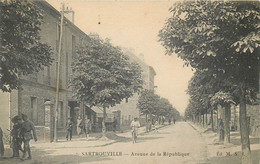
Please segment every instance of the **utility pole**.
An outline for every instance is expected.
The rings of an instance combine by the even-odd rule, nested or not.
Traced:
[[[54,130],[54,142],[57,142],[58,140],[57,132],[58,122],[58,112],[59,96],[59,90],[60,76],[60,72],[61,56],[61,51],[62,41],[63,27],[64,11],[64,4],[62,4],[62,9],[60,13],[61,13],[60,31],[59,42],[58,56],[57,67],[57,75],[56,92],[56,96],[55,109],[55,113]]]

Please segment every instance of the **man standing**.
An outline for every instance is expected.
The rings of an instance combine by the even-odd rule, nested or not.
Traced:
[[[33,122],[29,121],[27,115],[23,114],[22,113],[22,118],[24,122],[22,124],[21,133],[23,140],[24,144],[24,147],[23,160],[26,156],[27,151],[28,153],[28,158],[26,159],[30,159],[32,158],[31,153],[30,147],[29,143],[31,139],[34,139],[36,143],[37,139],[35,128]],[[31,131],[32,133],[33,131],[33,137],[32,135]]]
[[[114,115],[113,122],[113,131],[115,132],[116,131],[117,121]]]
[[[69,117],[67,122],[66,123],[67,132],[66,137],[67,141],[69,136],[71,141],[72,136],[72,128],[73,124],[71,120],[71,117]]]
[[[131,125],[132,131],[132,133],[136,133],[136,138],[138,134],[137,128],[138,129],[140,126],[140,124],[138,120],[137,121],[137,117],[135,117],[133,121],[132,120],[130,127]]]
[[[90,120],[86,117],[85,119],[84,132],[86,136],[87,141],[88,140],[90,129],[90,124],[91,124]]]
[[[14,123],[13,128],[11,131],[12,141],[13,156],[11,157],[15,158],[19,157],[19,150],[23,152],[24,154],[24,150],[21,147],[23,139],[21,135],[22,125],[23,121],[22,123],[22,118],[19,116],[15,116],[11,121]]]

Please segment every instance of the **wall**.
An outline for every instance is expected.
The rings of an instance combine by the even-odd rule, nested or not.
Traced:
[[[10,106],[10,93],[8,93],[0,91],[0,105],[1,103],[0,107],[1,115],[0,120],[1,118],[0,125],[0,126],[3,132],[4,136],[4,142],[7,143],[8,143],[7,140],[9,137],[9,131],[6,129],[10,129],[10,110],[9,112]]]

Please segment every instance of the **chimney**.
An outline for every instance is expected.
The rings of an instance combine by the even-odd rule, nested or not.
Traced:
[[[70,8],[68,7],[64,8],[66,7],[63,7],[64,11],[63,9],[64,13],[64,16],[74,24],[74,16],[75,12],[73,11],[71,7]]]

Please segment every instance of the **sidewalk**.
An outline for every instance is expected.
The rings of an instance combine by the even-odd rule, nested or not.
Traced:
[[[219,164],[217,163],[226,164],[237,164],[241,163],[241,155],[242,157],[241,148],[240,136],[239,132],[230,132],[230,144],[224,145],[221,143],[219,143],[218,136],[219,135],[215,132],[211,131],[211,128],[204,128],[191,122],[187,122],[205,139],[205,141],[207,144],[207,148],[208,160],[210,164]],[[250,141],[251,155],[253,163],[254,164],[259,164],[260,146],[260,138],[258,137],[254,137],[250,136]]]
[[[106,134],[106,138],[107,136],[108,140],[101,140],[100,138],[102,135],[102,133],[93,133],[89,135],[88,140],[83,136],[85,135],[81,135],[81,137],[77,136],[73,136],[71,141],[67,141],[65,137],[64,138],[60,138],[59,137],[58,142],[54,142],[50,143],[51,142],[45,142],[42,140],[35,142],[31,140],[30,144],[32,151],[40,150],[44,150],[65,149],[73,147],[82,148],[101,147],[113,144],[117,142],[124,142],[131,141],[132,136],[131,135],[131,130],[129,130],[122,133],[109,131]],[[9,145],[5,145],[5,153],[4,157],[8,157],[7,158],[12,156],[12,150]],[[138,130],[139,135],[145,135],[145,127],[140,127]],[[163,127],[168,125],[160,125],[159,124],[158,129]],[[153,128],[151,132],[154,130]],[[0,162],[1,164],[1,159]]]

